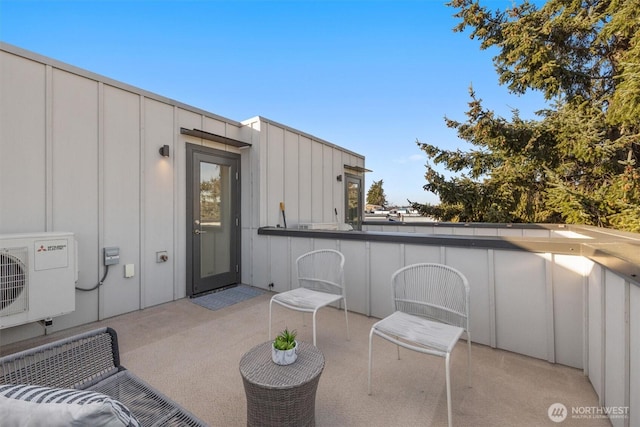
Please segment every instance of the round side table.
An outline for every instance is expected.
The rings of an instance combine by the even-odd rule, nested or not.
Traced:
[[[318,383],[324,367],[324,356],[315,346],[299,341],[298,359],[291,365],[281,366],[274,363],[271,358],[271,350],[272,342],[268,341],[254,347],[242,356],[239,366],[244,385],[247,402],[247,426],[315,426],[315,397]]]

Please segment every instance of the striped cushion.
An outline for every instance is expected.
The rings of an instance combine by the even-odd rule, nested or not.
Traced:
[[[3,427],[44,425],[51,426],[70,426],[75,425],[121,427],[139,427],[139,423],[126,407],[121,403],[103,394],[90,391],[67,389],[61,389],[29,385],[0,385],[0,423]]]

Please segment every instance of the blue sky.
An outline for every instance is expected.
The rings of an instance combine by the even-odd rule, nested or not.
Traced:
[[[533,112],[545,106],[542,96],[536,93],[515,97],[500,85],[491,60],[496,51],[480,51],[478,42],[451,30],[458,23],[452,16],[455,10],[436,0],[345,0],[323,1],[301,0],[276,1],[218,0],[60,1],[0,0],[0,40],[237,121],[259,115],[284,124],[364,155],[368,170],[364,191],[381,178],[388,201],[401,205],[410,201],[437,203],[437,196],[423,191],[426,157],[414,141],[428,142],[447,149],[467,148],[444,123],[444,116],[464,122],[470,84],[487,107],[510,119],[512,108],[517,108],[523,118],[534,118]],[[484,0],[491,9],[511,7],[512,0]]]

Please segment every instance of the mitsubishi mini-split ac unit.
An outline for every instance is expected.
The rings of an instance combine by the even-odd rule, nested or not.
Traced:
[[[77,280],[77,261],[76,244],[73,233],[49,232],[47,233],[0,235],[0,329],[52,318],[75,310],[75,284]]]

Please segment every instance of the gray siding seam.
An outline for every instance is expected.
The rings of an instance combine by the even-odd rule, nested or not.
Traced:
[[[145,107],[145,99],[144,95],[138,95],[139,119],[138,149],[140,154],[139,159],[139,220],[140,224],[139,229],[139,252],[138,256],[140,265],[138,266],[139,286],[139,309],[146,308],[146,278],[145,269],[146,265],[145,256],[147,250],[146,243],[145,217],[146,211],[145,207],[146,203],[145,194],[146,183],[145,152],[146,142],[145,138],[146,134]]]
[[[45,231],[54,231],[53,204],[53,113],[53,68],[46,64],[45,69],[45,133],[44,137],[45,151],[45,206]]]

